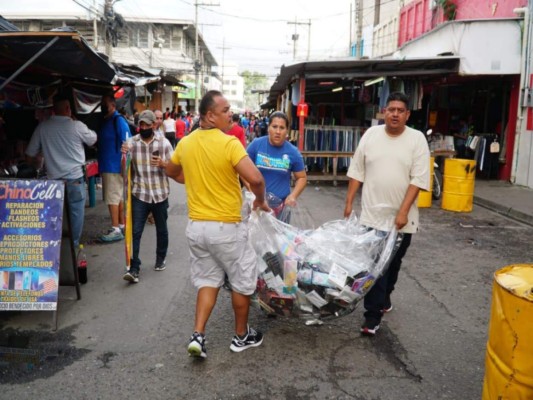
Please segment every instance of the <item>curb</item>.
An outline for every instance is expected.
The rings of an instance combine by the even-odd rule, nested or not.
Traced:
[[[473,200],[475,204],[483,207],[512,219],[523,223],[528,225],[533,226],[533,216],[522,212],[512,208],[507,207],[502,205],[480,197],[474,196]]]

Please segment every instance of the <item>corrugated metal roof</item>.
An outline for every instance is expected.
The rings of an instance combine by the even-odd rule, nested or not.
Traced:
[[[278,95],[283,92],[292,81],[300,77],[305,77],[308,84],[315,80],[370,79],[374,77],[389,76],[423,76],[454,73],[458,71],[460,57],[454,56],[443,56],[439,57],[404,59],[389,58],[377,59],[365,59],[359,60],[352,58],[332,60],[302,62],[280,67],[280,72],[270,90],[269,101],[275,101]]]

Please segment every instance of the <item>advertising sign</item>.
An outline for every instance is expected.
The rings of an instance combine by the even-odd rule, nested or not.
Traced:
[[[64,185],[62,181],[46,180],[0,180],[0,310],[32,311],[37,310],[53,311],[57,309],[61,239],[64,199]]]

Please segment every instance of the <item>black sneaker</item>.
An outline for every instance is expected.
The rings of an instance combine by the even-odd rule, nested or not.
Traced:
[[[391,304],[390,294],[386,295],[385,304],[382,310],[381,311],[382,314],[385,314],[391,312],[393,309],[392,302]]]
[[[377,331],[380,327],[380,321],[376,319],[365,319],[365,321],[360,330],[361,334],[365,336],[371,336],[371,337],[375,336],[375,335]]]
[[[205,358],[207,357],[205,345],[205,335],[197,332],[194,332],[191,337],[188,347],[188,352],[189,356],[199,358]]]
[[[154,266],[154,270],[158,271],[162,271],[166,269],[166,259],[162,259],[164,260],[157,260],[155,265]]]
[[[263,340],[263,333],[256,331],[248,326],[247,329],[247,334],[242,337],[235,335],[232,340],[230,347],[230,350],[234,352],[240,352],[252,347],[256,347],[261,345]]]
[[[384,314],[391,312],[393,309],[393,307],[391,303],[387,308],[387,306],[380,311]]]
[[[123,275],[123,279],[131,283],[138,283],[139,281],[139,272],[135,271],[128,271]]]

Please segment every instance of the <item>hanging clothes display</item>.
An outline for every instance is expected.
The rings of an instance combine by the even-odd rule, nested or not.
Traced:
[[[497,179],[499,165],[498,160],[499,155],[498,152],[491,152],[491,146],[495,141],[497,144],[499,137],[495,134],[476,134],[479,139],[475,155],[475,159],[477,163],[478,171],[477,175],[479,178],[490,179]]]
[[[358,127],[354,127],[332,126],[332,127],[312,125],[308,125],[305,129],[304,151],[344,152],[354,153],[361,136],[362,130]],[[306,157],[306,164],[309,171],[316,171],[331,172],[333,163],[332,158],[316,157]],[[350,157],[338,157],[337,172],[341,172],[347,170],[350,161]]]

